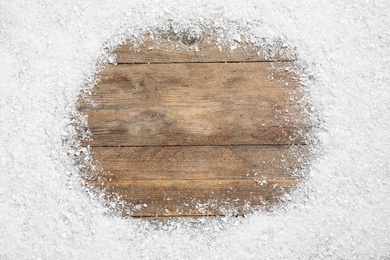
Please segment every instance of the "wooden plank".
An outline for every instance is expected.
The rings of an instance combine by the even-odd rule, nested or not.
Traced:
[[[216,126],[212,125],[196,125],[195,128],[181,127],[174,128],[170,126],[171,122],[155,123],[142,123],[130,121],[133,117],[126,117],[120,121],[115,120],[116,114],[112,113],[110,119],[106,119],[99,117],[96,122],[89,122],[93,139],[82,144],[94,147],[121,146],[126,147],[153,146],[178,146],[182,145],[186,146],[195,145],[238,145],[242,144],[247,145],[278,145],[290,144],[301,145],[306,143],[305,134],[311,128],[295,127],[267,126],[246,126],[242,123],[242,128],[225,127],[221,124]]]
[[[277,65],[266,63],[234,63],[232,64],[173,64],[129,65],[109,66],[100,74],[101,82],[93,88],[91,99],[93,99],[97,109],[127,109],[130,103],[135,106],[150,105],[145,103],[148,99],[151,102],[168,106],[181,106],[186,103],[205,105],[218,105],[222,102],[227,102],[231,105],[243,103],[239,96],[247,96],[260,106],[282,106],[295,104],[302,99],[302,94],[298,90],[299,84],[294,75],[284,72],[284,68],[291,65],[288,63],[281,63]],[[86,104],[82,104],[81,109],[87,109]]]
[[[92,154],[93,158],[103,165],[105,170],[104,179],[111,181],[154,180],[215,180],[219,179],[230,180],[237,180],[242,179],[263,181],[266,180],[293,180],[292,172],[299,169],[305,165],[304,160],[297,160],[307,154],[307,147],[303,146],[298,146],[294,147],[288,146],[175,146],[173,147],[96,147],[92,149]],[[104,176],[100,173],[99,177],[100,179]]]
[[[202,33],[202,35],[190,37],[184,34],[180,35],[175,35],[171,33],[159,35],[146,35],[143,40],[134,41],[130,41],[119,47],[115,52],[118,64],[129,63],[166,63],[221,62],[247,62],[252,61],[261,62],[268,61],[272,58],[273,61],[287,61],[286,52],[284,47],[275,44],[272,48],[268,50],[240,40],[229,43],[223,43],[217,34],[208,31]]]
[[[121,196],[129,212],[123,212],[123,215],[142,216],[178,216],[183,215],[187,216],[236,214],[240,215],[247,214],[257,207],[267,207],[277,202],[281,195],[289,191],[297,182],[293,180],[274,180],[261,184],[253,180],[144,180],[135,180],[127,182],[107,182],[102,185],[97,182],[90,182],[97,187],[105,189],[109,197],[114,197]]]
[[[84,102],[79,108],[89,116],[89,126],[94,139],[89,144],[93,146],[154,146],[177,145],[220,145],[243,144],[303,144],[304,140],[300,132],[304,127],[304,121],[299,104],[302,94],[297,91],[297,82],[292,76],[281,76],[280,68],[262,63],[236,64],[186,64],[164,65],[124,65],[108,68],[102,75],[102,81],[93,92],[92,99],[95,105]],[[285,82],[290,83],[286,87]]]

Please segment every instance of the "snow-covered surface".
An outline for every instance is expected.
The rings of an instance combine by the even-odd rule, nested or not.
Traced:
[[[390,259],[390,120],[390,5],[388,1],[304,1],[180,1],[90,1],[11,1],[1,0],[0,6],[0,259],[81,259],[184,258],[271,259]],[[68,115],[75,111],[75,102],[81,88],[93,74],[96,61],[103,55],[105,47],[119,43],[123,35],[136,35],[146,29],[164,26],[171,23],[177,28],[193,27],[200,23],[210,24],[226,30],[231,38],[237,37],[237,32],[255,39],[281,39],[294,48],[299,60],[315,78],[308,86],[310,98],[322,121],[318,134],[317,158],[310,169],[309,179],[302,189],[303,196],[299,196],[285,208],[269,213],[259,213],[244,219],[206,220],[194,226],[184,221],[173,221],[159,228],[146,222],[110,216],[102,206],[82,190],[77,170],[67,152],[68,147],[62,142],[70,136]]]

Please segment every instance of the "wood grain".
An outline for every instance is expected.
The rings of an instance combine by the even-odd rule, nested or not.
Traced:
[[[124,65],[108,68],[101,75],[102,81],[93,91],[91,98],[94,103],[82,103],[79,109],[88,115],[90,129],[93,136],[90,146],[155,146],[178,145],[221,145],[244,144],[304,144],[303,134],[308,130],[304,127],[304,120],[299,103],[303,96],[297,89],[298,82],[289,74],[282,76],[278,66],[263,63],[235,64],[190,64],[150,65]]]
[[[121,196],[129,212],[123,212],[124,215],[130,214],[139,217],[143,216],[147,217],[160,216],[187,216],[206,215],[247,214],[257,207],[267,207],[277,202],[281,195],[289,191],[297,182],[293,180],[271,180],[262,184],[253,180],[148,180],[134,180],[125,182],[106,182],[103,186],[98,182],[89,182],[97,187],[104,187],[106,191],[110,196],[115,197],[117,193]]]
[[[191,146],[177,146],[173,147],[94,147],[92,150],[92,155],[94,159],[99,161],[107,170],[104,176],[106,180],[119,182],[123,181],[140,180],[222,180],[255,179],[260,181],[267,180],[288,180],[297,179],[292,176],[292,170],[305,166],[303,161],[298,161],[298,159],[303,157],[307,152],[307,146]]]
[[[187,103],[203,105],[219,105],[223,102],[227,102],[233,106],[242,104],[244,100],[238,98],[241,96],[252,99],[259,106],[279,106],[297,104],[304,96],[298,91],[299,85],[296,76],[285,71],[285,67],[291,66],[291,63],[280,63],[276,64],[266,63],[244,63],[210,64],[150,64],[110,66],[100,73],[101,82],[94,87],[91,97],[99,110],[106,109],[126,109],[131,104],[135,106],[147,105],[144,100],[149,100],[171,106],[182,106]],[[210,100],[215,100],[214,102],[206,103]]]
[[[306,98],[300,90],[299,77],[289,72],[291,68],[297,69],[293,63],[289,62],[284,47],[277,45],[262,49],[239,39],[229,44],[223,43],[213,29],[197,34],[182,32],[178,33],[171,31],[154,34],[148,34],[140,40],[130,42],[119,47],[115,52],[118,65],[106,67],[99,75],[100,81],[92,90],[90,96],[79,101],[79,108],[87,117],[92,140],[82,142],[82,146],[89,146],[96,166],[87,166],[80,169],[99,169],[98,164],[104,169],[99,171],[86,170],[84,177],[89,185],[104,193],[109,202],[119,196],[124,206],[121,215],[152,218],[156,217],[245,215],[258,208],[266,209],[278,203],[283,194],[290,192],[300,180],[298,172],[307,167],[309,160],[305,136],[310,130],[300,102]]]

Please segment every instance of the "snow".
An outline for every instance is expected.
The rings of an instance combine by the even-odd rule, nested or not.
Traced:
[[[41,259],[45,258],[108,259],[138,258],[153,259],[177,258],[280,259],[390,259],[390,130],[390,5],[386,0],[356,1],[222,1],[200,0],[189,2],[175,0],[164,3],[160,1],[42,1],[2,1],[0,5],[0,235],[0,259]],[[255,43],[264,39],[270,43],[280,40],[294,49],[299,62],[313,78],[306,82],[310,100],[321,119],[317,133],[316,158],[311,166],[308,179],[287,206],[268,213],[261,212],[243,219],[203,219],[194,223],[178,220],[157,224],[115,217],[82,189],[81,180],[63,141],[72,137],[68,116],[75,112],[77,96],[81,88],[93,79],[97,61],[104,59],[105,47],[112,48],[127,36],[136,36],[147,30],[171,24],[176,30],[194,28],[202,23],[226,30],[225,38],[240,41],[246,37]]]

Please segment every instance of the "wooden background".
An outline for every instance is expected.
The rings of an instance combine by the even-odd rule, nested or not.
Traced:
[[[89,184],[105,190],[108,198],[120,195],[125,204],[122,214],[135,217],[212,216],[231,214],[245,215],[257,208],[268,208],[278,202],[283,194],[290,191],[300,179],[293,174],[307,164],[307,150],[304,137],[308,130],[300,103],[303,97],[297,77],[285,68],[295,66],[281,55],[276,55],[273,60],[267,60],[260,49],[245,43],[236,43],[234,52],[226,45],[217,44],[217,36],[209,33],[197,36],[171,34],[162,35],[158,38],[147,35],[141,44],[127,43],[116,50],[118,64],[109,66],[100,73],[101,82],[94,87],[90,98],[81,100],[79,110],[87,115],[92,139],[82,144],[92,146],[92,156],[103,168],[104,172],[97,172],[95,178],[89,178]]]

